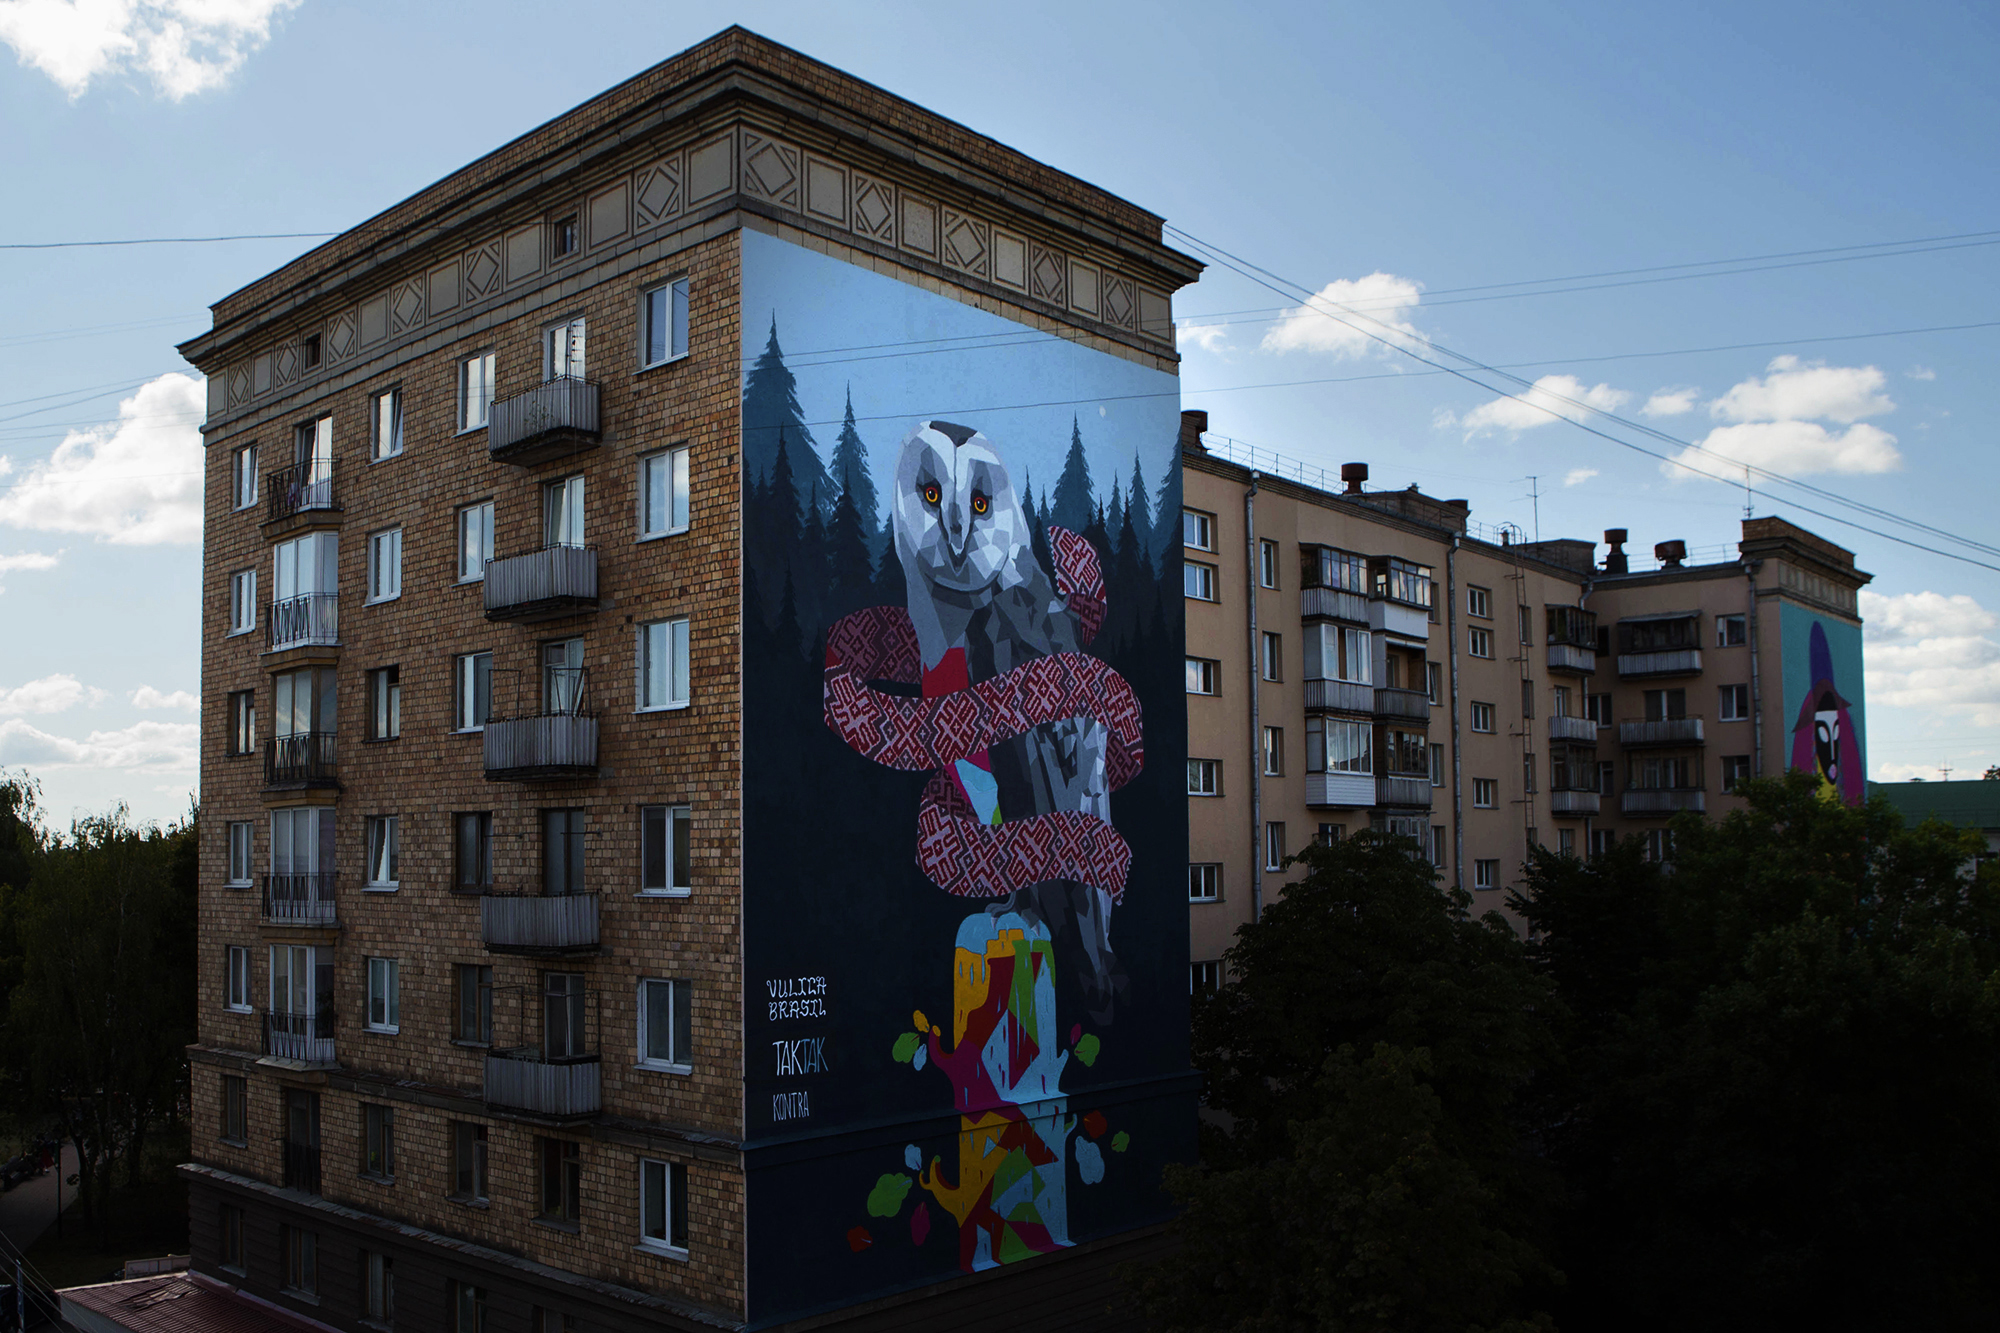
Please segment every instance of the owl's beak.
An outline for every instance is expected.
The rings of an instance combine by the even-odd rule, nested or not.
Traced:
[[[970,527],[965,520],[965,512],[962,504],[953,503],[948,510],[945,532],[947,548],[954,567],[962,566],[965,560]]]

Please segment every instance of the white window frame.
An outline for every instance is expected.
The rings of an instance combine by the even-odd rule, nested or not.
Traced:
[[[1183,546],[1187,548],[1212,553],[1216,552],[1215,515],[1184,507],[1182,512],[1183,522]]]
[[[1285,823],[1281,821],[1267,821],[1264,830],[1264,871],[1275,872],[1282,869],[1285,852]]]
[[[257,469],[257,444],[251,443],[232,450],[231,497],[232,511],[240,511],[252,508],[256,505],[259,495],[259,479]]]
[[[1493,638],[1491,630],[1475,626],[1468,626],[1468,654],[1473,657],[1488,660],[1493,659]]]
[[[563,378],[584,379],[588,370],[588,329],[586,316],[578,315],[546,326],[542,329],[541,346],[544,383],[550,383]]]
[[[226,946],[225,957],[225,989],[224,1010],[235,1013],[254,1013],[252,998],[250,968],[250,947],[241,945]]]
[[[648,1252],[683,1260],[689,1257],[688,1245],[675,1245],[672,1239],[676,1230],[673,1203],[676,1192],[684,1202],[690,1194],[686,1163],[643,1157],[639,1161],[639,1248]],[[655,1190],[665,1193],[658,1205],[661,1220],[660,1233],[657,1237],[648,1231],[650,1206]],[[679,1231],[690,1236],[689,1218],[681,1217]],[[678,1175],[678,1191],[674,1182]]]
[[[1184,597],[1212,603],[1219,601],[1216,589],[1216,566],[1196,561],[1186,561],[1184,565]]]
[[[1467,612],[1469,616],[1485,619],[1491,619],[1491,589],[1468,584],[1467,593]]]
[[[1497,809],[1497,780],[1488,778],[1473,778],[1473,809]]]
[[[1716,647],[1745,646],[1748,642],[1747,614],[1721,614],[1714,617],[1716,630]],[[1732,623],[1742,628],[1743,638],[1739,642],[1731,643],[1728,637],[1728,631]]]
[[[1221,760],[1189,757],[1188,762],[1188,796],[1217,797],[1221,796]]]
[[[1215,697],[1219,692],[1219,662],[1190,655],[1186,657],[1188,687],[1186,694]]]
[[[1266,725],[1262,729],[1262,776],[1283,777],[1284,754],[1283,731],[1281,727]]]
[[[369,405],[370,449],[370,462],[378,462],[400,456],[404,451],[404,432],[402,390],[399,385],[371,395]],[[385,441],[384,418],[385,404],[388,417]]]
[[[1214,993],[1222,983],[1222,964],[1218,959],[1205,961],[1191,961],[1190,968],[1191,994],[1204,992]]]
[[[365,603],[370,605],[400,599],[402,587],[402,561],[403,527],[397,526],[370,533],[367,542],[367,577]]]
[[[1718,686],[1718,721],[1743,721],[1750,720],[1751,703],[1749,686],[1744,684]],[[1740,702],[1741,708],[1735,707]]]
[[[1497,714],[1494,704],[1471,700],[1469,710],[1469,725],[1471,732],[1479,734],[1494,734]]]
[[[686,897],[692,894],[692,808],[687,805],[654,804],[640,807],[640,839],[641,847],[639,896],[654,897]],[[665,884],[660,885],[647,884],[648,838],[648,824],[656,812],[659,818],[664,839]],[[689,844],[689,883],[674,884],[675,846],[678,835],[685,829]]]
[[[364,889],[370,891],[394,891],[400,887],[400,819],[398,815],[367,816],[365,845],[367,858]],[[386,868],[389,874],[385,879],[379,872]]]
[[[1260,673],[1265,682],[1282,683],[1282,636],[1279,632],[1261,631],[1260,650]]]
[[[453,730],[457,733],[471,733],[482,732],[491,716],[491,665],[492,653],[487,650],[456,655],[454,662]],[[487,701],[486,716],[476,723],[467,722],[473,710],[472,701],[476,700],[478,679],[477,664],[482,657],[487,662]]]
[[[494,502],[490,499],[462,506],[457,511],[457,581],[461,583],[484,582],[485,565],[494,558]],[[477,540],[477,549],[468,552],[468,525],[477,531],[472,534]],[[478,559],[468,562],[468,554],[476,554]]]
[[[645,290],[640,296],[639,343],[639,360],[641,369],[649,369],[684,359],[689,355],[690,315],[689,279],[684,276]],[[651,356],[655,340],[653,336],[661,308],[665,309],[668,325],[665,354],[658,357]]]
[[[490,418],[491,407],[495,399],[496,353],[485,351],[459,361],[457,390],[459,434],[485,428]]]
[[[393,1326],[395,1314],[393,1257],[378,1250],[367,1250],[365,1265],[365,1319],[386,1326]]]
[[[230,603],[229,610],[230,622],[225,638],[253,632],[257,626],[257,570],[253,567],[232,572],[229,577]]]
[[[1259,587],[1269,590],[1279,589],[1278,560],[1278,543],[1270,539],[1259,539]]]
[[[371,955],[365,959],[366,999],[364,1014],[366,1031],[392,1035],[400,1032],[399,960]]]
[[[249,887],[253,882],[254,821],[231,821],[226,824],[227,874],[226,885],[233,887]]]
[[[1493,890],[1499,888],[1499,860],[1495,858],[1481,858],[1474,861],[1474,882],[1473,887],[1477,890]]]
[[[685,978],[646,977],[637,984],[637,1067],[678,1074],[692,1074],[692,985]],[[648,1054],[650,1044],[649,1019],[649,987],[664,986],[668,988],[669,1016],[669,1058],[661,1059]],[[682,1049],[674,1040],[674,1029],[685,1027],[688,1034],[688,1049]]]
[[[678,617],[646,622],[639,626],[636,643],[637,703],[636,712],[654,712],[681,709],[690,706],[691,631],[689,618]],[[654,630],[661,630],[667,659],[663,684],[663,698],[655,700],[652,690],[653,634]]]
[[[1189,863],[1188,902],[1193,903],[1210,903],[1222,901],[1222,865],[1218,863]]]
[[[367,672],[368,739],[372,741],[385,741],[400,739],[400,698],[401,690],[399,664],[373,669]]]
[[[1442,788],[1445,784],[1444,747],[1442,743],[1428,743],[1428,754],[1432,788]]]
[[[638,540],[644,542],[688,532],[691,524],[690,448],[684,444],[644,455],[638,461]],[[661,517],[653,512],[653,479],[657,469],[664,469],[666,477],[665,501],[666,513],[664,523],[655,522]]]

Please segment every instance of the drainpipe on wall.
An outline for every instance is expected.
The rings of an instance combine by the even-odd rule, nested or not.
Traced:
[[[1250,732],[1250,754],[1252,858],[1250,881],[1254,921],[1261,919],[1262,899],[1262,866],[1261,774],[1260,644],[1257,613],[1257,573],[1254,498],[1258,490],[1258,473],[1253,470],[1245,498],[1246,545],[1246,598],[1248,609]]]
[[[1589,860],[1594,832],[1595,818],[1586,816],[1584,820],[1584,853],[1582,859]],[[1580,609],[1587,609],[1588,599],[1594,587],[1593,580],[1585,579],[1581,584],[1577,604]],[[1598,782],[1600,771],[1594,758],[1596,752],[1593,745],[1593,761],[1591,771],[1593,783]],[[1589,706],[1588,702],[1589,684],[1583,685],[1584,705],[1587,717]]]
[[[1744,561],[1744,569],[1748,585],[1747,634],[1750,653],[1753,714],[1753,776],[1761,777],[1764,773],[1764,742],[1758,632],[1758,601],[1755,578],[1761,566],[1761,560]]]
[[[1462,758],[1460,724],[1460,679],[1458,644],[1456,632],[1455,556],[1459,546],[1459,536],[1453,533],[1447,552],[1446,572],[1448,655],[1450,666],[1450,693],[1453,779],[1452,788],[1452,814],[1454,839],[1453,876],[1455,888],[1464,891],[1463,863],[1465,844],[1463,824]]]

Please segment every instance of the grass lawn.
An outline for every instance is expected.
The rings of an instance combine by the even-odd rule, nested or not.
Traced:
[[[142,1182],[135,1187],[125,1186],[123,1164],[119,1165],[108,1208],[106,1244],[101,1248],[89,1234],[80,1204],[72,1204],[63,1214],[60,1240],[51,1226],[28,1251],[27,1260],[47,1282],[58,1288],[110,1281],[128,1259],[188,1253],[188,1189],[174,1166],[187,1159],[187,1129],[183,1125],[177,1134],[163,1135],[148,1150]]]

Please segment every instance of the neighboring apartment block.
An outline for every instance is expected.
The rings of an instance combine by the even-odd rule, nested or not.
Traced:
[[[1467,502],[1364,488],[1366,465],[1346,465],[1341,490],[1255,469],[1205,445],[1206,413],[1183,412],[1192,984],[1214,985],[1235,930],[1291,878],[1283,861],[1309,843],[1372,828],[1413,837],[1446,880],[1473,893],[1476,911],[1500,906],[1532,844],[1583,857],[1621,837],[1641,837],[1656,857],[1667,850],[1667,820],[1680,810],[1726,813],[1738,781],[1795,767],[1815,771],[1850,804],[1861,799],[1864,745],[1858,588],[1869,581],[1848,552],[1777,518],[1744,520],[1738,559],[1690,566],[1682,542],[1660,543],[1656,571],[1632,572],[1619,529],[1601,565],[1592,542],[1471,535]]]
[[[1089,1290],[1161,1220],[1160,1167],[1193,1152],[1180,848],[1185,842],[1178,394],[1170,299],[1199,266],[1161,244],[1161,219],[801,55],[734,28],[531,132],[223,300],[184,354],[207,375],[199,1042],[193,1060],[192,1249],[196,1273],[332,1327],[475,1331],[771,1327],[865,1302],[929,1301],[919,1322],[1000,1300],[1018,1273],[1052,1293]]]

